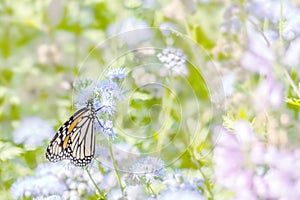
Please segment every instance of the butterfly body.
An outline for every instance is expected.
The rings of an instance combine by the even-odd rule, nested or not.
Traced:
[[[94,120],[97,118],[95,109],[93,105],[93,101],[89,100],[86,107],[80,109],[73,114],[59,129],[53,138],[50,142],[47,148],[46,154],[46,158],[51,162],[56,162],[64,159],[68,159],[76,166],[85,166],[90,163],[94,156],[95,150]]]

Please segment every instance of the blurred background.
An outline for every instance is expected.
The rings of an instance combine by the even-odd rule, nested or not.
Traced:
[[[116,116],[116,132],[126,131],[115,142],[121,149],[159,157],[166,163],[168,173],[177,185],[175,191],[194,191],[185,198],[222,199],[271,199],[300,199],[300,173],[291,173],[300,165],[299,137],[300,129],[299,121],[300,95],[299,73],[300,67],[300,2],[296,0],[267,1],[170,0],[137,0],[113,1],[89,0],[82,1],[48,0],[39,1],[27,0],[14,1],[2,0],[0,5],[0,199],[45,198],[49,195],[65,195],[64,199],[70,199],[74,193],[63,194],[67,191],[76,191],[75,198],[96,198],[96,189],[79,189],[84,184],[72,188],[67,185],[64,191],[51,190],[39,193],[16,183],[23,178],[38,176],[46,160],[44,154],[48,143],[62,123],[75,111],[73,99],[76,94],[75,81],[90,78],[99,79],[109,67],[123,67],[129,70],[128,78],[123,86],[132,92],[119,107]],[[116,199],[113,192],[118,183],[111,181],[110,170],[102,169],[99,186],[107,192],[110,199]],[[159,185],[153,189],[158,196],[154,197],[147,189],[143,195],[132,189],[126,192],[131,195],[167,199],[165,188]],[[157,143],[162,146],[171,143],[164,153],[149,153],[156,148]],[[126,134],[138,133],[144,126],[142,136],[147,136],[147,142]],[[171,54],[180,57],[175,69],[169,59]],[[294,168],[278,166],[278,162],[291,164]],[[173,70],[170,76],[162,67]],[[233,182],[233,177],[239,177],[239,183]],[[182,178],[176,178],[175,174],[180,171]],[[219,141],[222,147],[213,149]],[[167,175],[160,178],[170,181]],[[156,132],[165,138],[160,140]],[[166,181],[160,184],[170,187]],[[228,162],[237,164],[232,167]]]

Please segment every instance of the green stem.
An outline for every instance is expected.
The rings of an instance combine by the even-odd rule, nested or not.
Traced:
[[[89,168],[85,168],[87,173],[92,181],[98,192],[101,200],[105,200],[106,199],[105,196],[104,192],[101,191],[101,190],[96,183],[90,173],[88,169]]]
[[[286,68],[284,66],[283,71],[284,69],[284,73],[292,87],[296,94],[297,94],[298,98],[300,98],[300,92],[292,79],[292,78]]]
[[[122,184],[119,172],[117,168],[116,163],[115,161],[113,152],[112,147],[111,141],[109,138],[109,148],[110,154],[112,161],[115,172],[117,177],[118,183],[120,187],[123,197],[124,195],[124,188]]]
[[[147,181],[146,186],[148,189],[153,195],[155,198],[157,196],[152,188],[150,183],[148,182]]]
[[[202,167],[198,160],[195,158],[191,150],[189,148],[188,151],[191,157],[193,163],[196,165],[200,172],[204,180],[204,183],[211,198],[211,200],[215,199],[214,198],[214,195],[211,189],[211,185],[210,185],[208,177],[206,176],[202,169]]]
[[[294,91],[300,99],[300,92],[296,85],[295,84],[289,73],[285,67],[283,67],[283,70],[284,74],[286,77],[288,81],[291,85]],[[282,48],[283,45],[282,32],[283,28],[282,15],[282,10],[283,10],[282,6],[282,2],[281,0],[280,9],[280,19],[279,28],[280,40],[280,44]],[[268,45],[269,47],[270,45],[270,43],[267,38],[261,30],[260,32],[261,34],[266,41]],[[249,21],[253,24],[254,24],[251,20]]]

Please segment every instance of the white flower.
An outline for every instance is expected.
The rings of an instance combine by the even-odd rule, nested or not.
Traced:
[[[75,81],[73,84],[73,86],[77,92],[76,91],[75,100],[75,105],[76,109],[79,109],[85,107],[87,104],[88,98],[89,100],[92,96],[94,92],[94,84],[92,80],[88,79],[82,79]]]
[[[153,183],[155,180],[160,179],[161,179],[164,174],[165,170],[165,165],[164,161],[159,158],[151,157],[145,157],[139,159],[132,165],[131,170],[131,174],[133,179],[138,181],[141,182],[145,181],[149,183]]]
[[[35,198],[32,199],[35,200],[62,200],[64,199],[60,196],[56,195],[52,195],[48,196],[44,197],[46,196],[39,196]]]
[[[125,192],[126,196],[128,200],[142,200],[147,199],[145,188],[146,187],[140,186],[139,185],[133,186],[130,185],[126,187]]]
[[[298,38],[291,42],[284,56],[283,60],[286,65],[290,66],[295,67],[300,65],[300,37],[298,37]]]
[[[36,117],[28,117],[23,119],[22,118],[20,126],[13,132],[13,139],[16,144],[20,144],[22,143],[27,148],[35,148],[42,145],[44,140],[47,140],[53,136],[54,130],[52,126],[47,122],[40,118]]]
[[[115,132],[113,130],[113,122],[110,120],[105,120],[107,121],[100,120],[100,124],[101,123],[100,125],[99,122],[94,122],[97,123],[99,124],[97,124],[95,125],[99,127],[96,127],[96,130],[100,130],[104,136],[105,135],[107,137],[111,138],[115,138],[116,136]]]
[[[116,108],[116,104],[118,100],[122,97],[122,90],[118,85],[118,84],[110,80],[105,79],[100,81],[99,81],[96,86],[95,91],[98,94],[99,98],[96,98],[94,103],[95,107],[95,109],[97,109],[101,108],[98,114],[106,114],[110,116],[112,116],[115,112]]]
[[[65,190],[67,190],[67,188],[65,184],[56,177],[51,175],[45,175],[47,176],[39,177],[27,177],[18,179],[13,185],[12,185],[10,190],[12,195],[15,199],[19,199],[25,197],[35,197],[43,195],[47,196],[50,195],[62,195]]]
[[[18,179],[11,187],[11,191],[12,195],[15,199],[22,199],[22,197],[41,199],[47,198],[51,199],[55,199],[55,196],[51,197],[50,195],[57,195],[65,199],[71,199],[75,198],[80,199],[84,193],[84,195],[93,195],[96,189],[93,183],[84,169],[73,167],[71,169],[60,163],[43,163],[38,165],[35,171],[35,175],[30,177],[30,176],[23,178]],[[103,176],[98,169],[92,168],[89,170],[96,184],[100,185],[101,182],[103,182]]]
[[[172,47],[168,47],[164,49],[163,49],[162,53],[157,54],[157,58],[163,63],[164,68],[161,69],[160,72],[161,75],[164,76],[168,75],[168,72],[171,71],[172,75],[177,76],[179,75],[186,76],[188,75],[188,70],[185,63],[186,63],[186,56],[183,52],[182,49],[180,49]]]
[[[194,200],[205,200],[206,198],[196,191],[186,189],[188,190],[182,190],[174,191],[168,190],[163,192],[161,196],[158,197],[158,200],[172,200],[177,199]]]
[[[127,76],[128,72],[129,71],[125,68],[114,68],[116,69],[111,69],[106,75],[107,78],[112,79],[122,79]]]
[[[225,75],[227,76],[224,76],[224,78],[222,82],[223,84],[223,88],[226,96],[231,96],[234,92],[235,91],[234,84],[236,78],[236,74],[232,72],[229,73]]]

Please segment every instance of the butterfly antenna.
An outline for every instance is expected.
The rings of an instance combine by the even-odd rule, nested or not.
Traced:
[[[104,127],[97,116],[96,117],[96,118],[101,128],[105,128]]]

